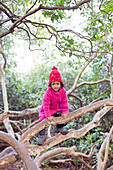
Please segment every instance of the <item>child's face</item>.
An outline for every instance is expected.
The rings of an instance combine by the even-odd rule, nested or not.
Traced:
[[[55,91],[58,91],[60,89],[61,85],[61,83],[57,81],[56,82],[52,82],[51,84],[51,88]]]

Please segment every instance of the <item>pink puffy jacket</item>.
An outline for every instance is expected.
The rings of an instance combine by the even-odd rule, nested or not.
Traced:
[[[55,91],[50,87],[51,88],[48,88],[43,97],[43,104],[39,112],[39,122],[46,118],[46,117],[50,117],[51,116],[58,111],[62,111],[62,114],[66,113],[70,113],[68,111],[69,107],[68,106],[68,101],[66,93],[66,91],[63,87],[58,91],[57,92]]]

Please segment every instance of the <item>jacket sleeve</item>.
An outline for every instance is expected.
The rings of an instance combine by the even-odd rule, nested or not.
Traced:
[[[51,116],[50,111],[50,104],[51,96],[49,91],[47,90],[44,95],[43,100],[43,107],[45,115],[45,117],[47,117]]]
[[[69,113],[68,98],[67,97],[66,91],[67,90],[63,89],[62,94],[62,98],[61,102],[62,108],[62,114],[67,113]]]

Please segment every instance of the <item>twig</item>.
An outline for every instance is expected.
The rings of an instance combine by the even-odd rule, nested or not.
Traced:
[[[81,99],[77,96],[73,94],[69,94],[68,96],[71,96],[75,98],[80,101],[80,107],[82,107],[83,100]]]
[[[79,157],[76,158],[81,162],[87,167],[91,170],[93,170],[91,166],[84,161],[84,160]]]
[[[10,120],[10,123],[14,124],[20,132],[22,135],[22,130],[21,129],[17,124],[16,122]]]

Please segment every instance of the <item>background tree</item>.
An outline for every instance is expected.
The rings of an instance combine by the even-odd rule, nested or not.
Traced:
[[[109,1],[95,1],[91,0],[81,1],[37,1],[32,2],[28,1],[14,1],[12,4],[12,1],[4,1],[0,1],[1,19],[0,28],[1,32],[0,36],[1,54],[1,65],[0,65],[3,99],[3,103],[1,99],[1,116],[0,114],[1,129],[8,132],[10,134],[16,138],[15,140],[6,133],[0,132],[0,139],[6,142],[11,146],[4,150],[0,155],[1,159],[0,166],[5,167],[17,160],[17,153],[22,158],[25,163],[26,167],[29,167],[26,161],[18,150],[18,148],[22,148],[25,155],[24,149],[26,149],[30,155],[35,157],[35,164],[26,156],[28,159],[28,163],[30,162],[33,169],[39,168],[42,162],[59,154],[70,155],[75,157],[82,163],[90,169],[91,169],[97,166],[97,169],[103,169],[107,168],[107,159],[111,167],[112,152],[110,150],[112,150],[112,121],[107,122],[105,116],[103,120],[107,127],[104,132],[108,132],[108,134],[100,135],[103,128],[96,128],[104,115],[110,116],[110,111],[112,108],[113,103],[112,98],[113,93],[112,80],[112,27],[113,23],[112,18],[113,2]],[[45,41],[50,42],[50,46],[53,42],[61,56],[60,61],[66,58],[66,62],[57,61],[53,52],[53,56],[57,66],[62,69],[63,79],[66,85],[67,94],[69,98],[70,114],[66,120],[62,120],[62,118],[54,118],[52,125],[63,122],[69,122],[67,128],[73,128],[65,137],[60,134],[49,139],[45,142],[44,146],[38,146],[34,144],[37,139],[37,133],[42,129],[50,125],[50,123],[46,120],[40,123],[37,122],[36,117],[41,103],[43,94],[46,89],[49,72],[51,69],[48,61],[46,65],[47,67],[41,66],[39,70],[35,69],[28,75],[21,80],[18,75],[12,72],[11,68],[14,62],[9,50],[12,49],[13,39],[15,37],[22,38],[29,42],[29,50],[34,50],[36,49],[42,51],[45,49]],[[76,14],[79,9],[81,14],[86,20],[84,26],[83,32],[79,32],[74,29],[72,24],[71,29],[61,25],[70,20],[73,10]],[[92,160],[96,160],[95,156],[98,152],[97,164],[93,161],[88,164],[83,158],[90,158],[93,156]],[[7,78],[8,99],[4,78],[4,70]],[[43,151],[50,149],[50,148],[55,150],[42,154]],[[61,148],[55,148],[53,147],[61,143]],[[105,157],[104,162],[101,158],[104,153],[105,148]],[[76,143],[78,152],[77,152],[75,147],[73,147]],[[97,133],[92,133],[91,129],[93,129]],[[95,150],[92,146],[92,142],[95,146]],[[4,123],[6,129],[4,130],[4,127],[2,123]],[[12,110],[7,109],[9,104],[9,106]],[[6,139],[10,138],[11,143]],[[50,60],[46,56],[45,60]],[[70,148],[66,147],[70,144]],[[14,148],[16,152],[12,152]],[[15,141],[18,140],[19,144]],[[89,155],[87,154],[91,151]]]

